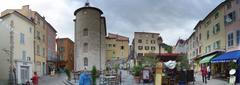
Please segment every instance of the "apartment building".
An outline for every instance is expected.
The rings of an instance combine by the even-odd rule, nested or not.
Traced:
[[[227,51],[240,50],[240,0],[228,0],[226,3],[225,7],[224,8],[225,12],[224,10],[224,21],[226,29],[226,49]]]
[[[106,62],[111,61],[116,61],[114,60],[120,61],[119,64],[122,63],[126,62],[128,58],[129,52],[129,38],[121,35],[110,33],[108,33],[108,36],[106,38]]]
[[[57,44],[57,55],[58,57],[57,68],[62,68],[60,69],[66,68],[70,70],[74,70],[74,43],[71,39],[67,38],[59,38],[56,40]]]
[[[50,74],[50,72],[56,69],[57,56],[56,52],[57,54],[56,49],[56,38],[57,34],[56,34],[57,32],[50,23],[46,22],[48,23],[45,25],[45,27],[47,30],[47,54],[46,52],[47,56],[47,69],[46,67],[47,71],[47,74]]]
[[[132,43],[134,52],[134,57],[136,60],[140,60],[139,59],[147,54],[152,53],[160,53],[159,49],[159,45],[161,42],[160,43],[157,41],[161,41],[159,40],[160,38],[159,33],[142,32],[135,32],[134,34],[134,38]]]
[[[186,42],[185,40],[181,39],[179,39],[176,44],[173,48],[173,53],[177,53],[186,54],[187,53]]]
[[[0,42],[0,66],[1,70],[0,75],[0,84],[2,85],[6,85],[8,84],[10,63],[11,47],[12,48],[13,62],[14,69],[16,70],[15,72],[16,76],[15,77],[17,80],[17,84],[21,84],[25,83],[31,79],[33,73],[34,67],[34,27],[35,23],[31,20],[26,17],[20,13],[16,11],[13,11],[9,13],[1,16],[0,19],[1,19],[0,24],[0,36],[2,40]],[[12,35],[10,35],[11,28],[13,31]],[[11,38],[12,42],[11,44],[10,40]]]
[[[47,61],[48,53],[47,55],[48,47],[48,41],[56,41],[54,40],[48,40],[48,37],[47,38],[48,32],[48,28],[53,28],[49,24],[45,19],[45,17],[41,16],[38,12],[34,11],[29,8],[29,5],[25,5],[20,9],[6,9],[5,11],[1,12],[1,16],[3,16],[11,12],[16,11],[20,13],[29,19],[34,21],[35,24],[34,29],[34,57],[35,55],[34,64],[34,71],[35,71],[41,76],[46,74],[47,65]],[[53,39],[54,38],[49,38],[49,39]],[[48,27],[49,26],[51,27]]]

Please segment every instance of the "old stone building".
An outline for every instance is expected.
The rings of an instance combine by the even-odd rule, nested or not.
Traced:
[[[75,59],[74,67],[75,71],[81,70],[82,68],[87,67],[88,71],[89,70],[93,67],[91,66],[96,66],[97,69],[100,70],[104,68],[105,68],[105,44],[106,28],[105,17],[102,16],[103,12],[98,8],[94,7],[92,7],[87,2],[85,6],[78,9],[74,12],[75,17],[76,15],[75,24],[75,44],[74,61]]]

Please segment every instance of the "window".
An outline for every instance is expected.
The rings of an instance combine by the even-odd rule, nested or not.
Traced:
[[[117,45],[113,44],[113,48],[114,47]]]
[[[60,55],[60,59],[58,60],[63,61],[64,60],[64,56]]]
[[[45,48],[42,48],[43,54],[41,55],[45,56]]]
[[[151,40],[151,44],[155,44],[155,40]]]
[[[45,35],[43,35],[43,42],[45,42]]]
[[[208,52],[211,52],[211,45],[208,45]]]
[[[125,49],[124,48],[124,46],[121,46],[121,50]]]
[[[22,51],[22,60],[25,61],[26,61],[26,51]]]
[[[37,46],[37,55],[41,54],[40,53],[40,49],[38,44]]]
[[[32,28],[30,26],[29,31],[31,34],[32,32]]]
[[[41,32],[37,31],[37,39],[40,40],[40,33]]]
[[[207,39],[209,39],[210,34],[208,29],[207,34]]]
[[[226,8],[229,9],[232,7],[231,4],[231,2],[229,2],[226,4]]]
[[[112,44],[108,44],[109,47],[112,47]]]
[[[233,33],[229,33],[228,36],[228,47],[234,46],[233,45]]]
[[[139,38],[138,43],[142,43],[142,40],[140,39]]]
[[[201,40],[201,32],[199,35],[199,40]]]
[[[215,34],[219,32],[220,32],[220,24],[218,23],[214,25],[213,28],[213,34]]]
[[[149,46],[145,46],[145,50],[149,50]]]
[[[153,50],[153,51],[157,49],[153,46],[151,46],[151,50]]]
[[[211,20],[208,20],[205,25],[206,28],[210,23],[211,25]]]
[[[83,36],[88,36],[88,30],[89,29],[85,28],[83,30]]]
[[[219,16],[219,13],[218,12],[214,15],[215,17],[216,20]]]
[[[141,50],[143,49],[143,46],[138,46],[138,49]]]
[[[229,13],[229,14],[224,16],[224,20],[225,24],[226,25],[230,24],[236,20],[236,15],[234,10],[233,12]]]
[[[88,58],[86,57],[84,57],[84,66],[88,66]]]
[[[20,44],[24,44],[25,42],[24,38],[25,40],[24,35],[23,33],[20,33]]]
[[[220,49],[220,41],[216,41],[216,49]]]
[[[88,52],[88,43],[84,43],[83,50],[83,52]]]
[[[64,47],[60,47],[59,50],[60,52],[64,52]]]
[[[240,43],[240,30],[237,30],[236,36],[237,38],[237,45],[239,45]]]

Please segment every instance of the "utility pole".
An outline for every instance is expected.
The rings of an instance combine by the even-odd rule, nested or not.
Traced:
[[[10,28],[11,26],[10,31],[10,65],[9,70],[10,68],[9,75],[9,85],[16,85],[16,77],[15,79],[16,75],[15,73],[16,69],[14,68],[13,61],[13,57],[14,51],[13,53],[14,49],[14,31],[13,28],[14,28],[13,24],[14,26],[13,21],[11,21]]]

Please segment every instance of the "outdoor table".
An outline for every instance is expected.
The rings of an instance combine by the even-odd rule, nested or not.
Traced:
[[[107,82],[108,85],[110,81],[111,80],[115,78],[117,77],[115,76],[104,76],[104,77]]]

